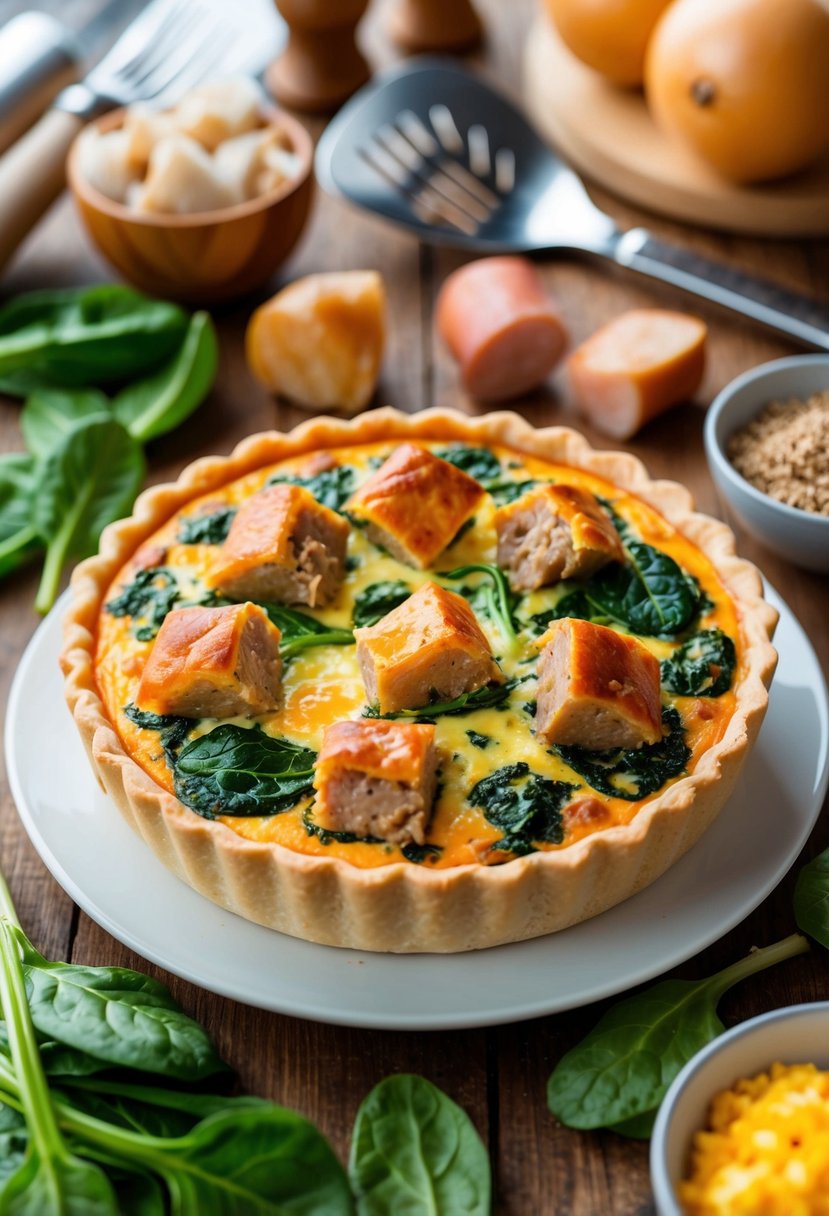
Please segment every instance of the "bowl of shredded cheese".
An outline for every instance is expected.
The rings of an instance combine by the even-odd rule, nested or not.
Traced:
[[[701,1050],[676,1077],[659,1110],[651,1144],[651,1173],[658,1216],[827,1216],[829,1212],[829,1001],[782,1008],[738,1025]]]
[[[709,467],[718,490],[748,532],[774,553],[800,566],[822,572],[829,572],[829,355],[804,355],[768,362],[738,377],[717,396],[706,417],[705,444]]]

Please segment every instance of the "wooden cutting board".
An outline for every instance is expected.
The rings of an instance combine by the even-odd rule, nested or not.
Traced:
[[[641,92],[616,88],[570,54],[545,16],[540,14],[531,31],[525,49],[524,78],[527,109],[537,128],[559,153],[589,179],[643,207],[689,223],[773,238],[829,235],[829,157],[807,171],[778,183],[749,187],[734,186],[724,181],[691,153],[659,131],[651,119]]]

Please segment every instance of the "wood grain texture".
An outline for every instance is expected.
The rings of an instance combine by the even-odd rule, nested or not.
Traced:
[[[469,1032],[413,1034],[368,1032],[322,1025],[258,1011],[200,990],[142,961],[75,909],[33,853],[4,782],[0,790],[0,856],[23,922],[38,947],[53,957],[136,966],[168,981],[184,1007],[205,1022],[246,1089],[275,1099],[316,1120],[345,1160],[355,1111],[372,1085],[388,1072],[418,1071],[440,1085],[467,1109],[491,1150],[499,1216],[643,1216],[651,1209],[646,1146],[605,1133],[582,1134],[558,1126],[545,1105],[545,1082],[554,1063],[596,1020],[608,1002],[523,1024]],[[475,413],[482,409],[460,390],[456,367],[432,334],[432,306],[442,281],[463,259],[451,251],[421,249],[413,238],[321,196],[305,236],[269,291],[300,274],[325,269],[368,267],[382,271],[391,297],[389,346],[376,402],[415,412],[436,403]],[[273,427],[285,430],[306,416],[298,409],[273,401],[251,378],[242,355],[244,328],[251,310],[268,291],[215,313],[223,353],[217,386],[199,413],[172,435],[149,447],[151,481],[173,478],[195,456],[228,450],[246,434]],[[756,364],[794,349],[749,325],[699,308],[711,325],[709,366],[697,400],[657,420],[628,445],[655,476],[674,477],[690,486],[702,510],[723,515],[707,471],[702,444],[703,409],[730,378]],[[596,190],[593,196],[624,226],[646,223],[660,237],[819,296],[829,278],[828,244],[767,243],[699,231],[653,218]],[[538,265],[577,342],[623,309],[663,301],[682,305],[682,298],[586,263],[545,260]],[[22,249],[1,286],[4,297],[28,288],[106,280],[112,274],[89,247],[67,199],[63,199]],[[721,1006],[727,1025],[787,1002],[829,997],[829,955],[814,951],[739,986]],[[829,671],[829,581],[788,566],[738,531],[739,547],[786,597]],[[525,35],[534,14],[534,0],[479,0],[490,37],[473,60],[514,97],[520,97],[519,66]],[[790,933],[793,873],[740,927],[676,971],[685,976],[705,975],[748,951]],[[0,705],[4,705],[13,670],[37,620],[32,610],[36,573],[28,570],[0,585]],[[557,373],[546,388],[514,403],[533,424],[576,423],[563,373]],[[375,0],[359,38],[374,65],[392,59],[381,0]],[[17,404],[0,399],[0,451],[21,448]],[[803,856],[829,846],[826,814]],[[77,8],[82,22],[104,13],[103,0],[86,0]],[[601,448],[610,444],[585,427],[587,438]],[[129,5],[116,6],[120,24]]]

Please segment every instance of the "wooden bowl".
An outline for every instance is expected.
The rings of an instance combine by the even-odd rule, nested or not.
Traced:
[[[67,164],[68,184],[86,229],[99,250],[127,281],[150,294],[200,304],[231,299],[262,285],[293,250],[306,224],[314,191],[312,140],[298,121],[283,113],[267,108],[262,117],[283,129],[300,161],[299,173],[272,191],[244,203],[214,211],[190,214],[143,214],[110,199],[89,184],[80,171],[79,136],[70,149]],[[101,133],[118,128],[123,122],[124,110],[113,111],[95,122]]]

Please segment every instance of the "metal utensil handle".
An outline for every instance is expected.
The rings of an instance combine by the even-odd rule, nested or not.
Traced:
[[[768,280],[757,278],[725,265],[655,239],[645,229],[634,229],[622,235],[615,244],[612,256],[617,263],[634,271],[677,287],[750,318],[803,344],[829,352],[829,306],[781,287]]]

